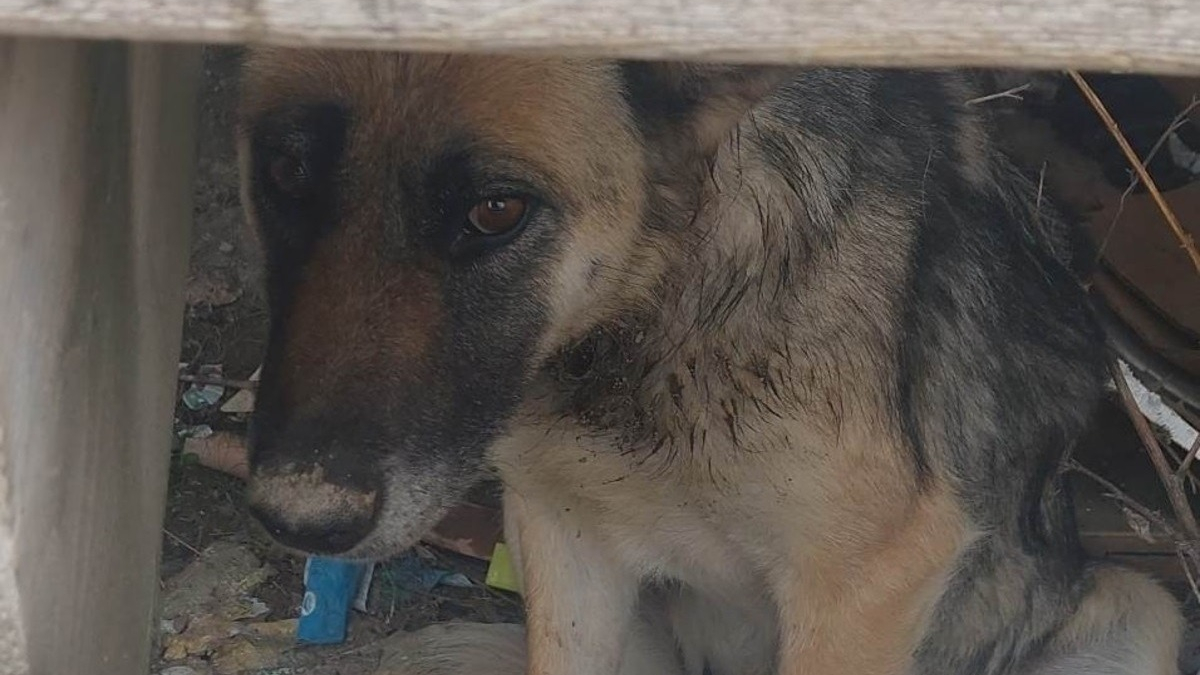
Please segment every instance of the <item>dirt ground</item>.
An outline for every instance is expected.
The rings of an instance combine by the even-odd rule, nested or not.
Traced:
[[[221,413],[220,406],[237,392],[236,387],[225,387],[216,400],[195,409],[178,400],[163,547],[161,574],[167,604],[178,599],[180,578],[192,583],[204,554],[214,560],[236,560],[253,582],[225,579],[236,586],[237,612],[220,616],[208,625],[191,617],[164,620],[153,673],[157,675],[351,675],[371,673],[380,653],[375,646],[385,636],[445,620],[521,621],[519,598],[484,585],[485,562],[422,545],[417,554],[423,568],[464,574],[470,586],[406,587],[384,569],[377,570],[366,612],[355,612],[347,643],[330,647],[293,647],[291,635],[303,595],[303,559],[278,549],[247,517],[240,479],[191,462],[181,451],[184,435],[223,431],[245,433],[245,415]],[[213,48],[206,56],[201,104],[199,149],[195,193],[195,223],[180,373],[246,381],[258,366],[265,343],[267,324],[265,304],[256,279],[257,262],[242,223],[233,142],[236,69],[241,54],[234,48]],[[1109,428],[1121,415],[1110,410],[1093,436],[1102,451],[1091,456],[1101,471],[1111,463],[1108,451],[1125,452],[1136,440],[1127,427]],[[196,640],[201,627],[209,631],[208,642]],[[1130,475],[1117,482],[1123,487],[1138,479]],[[1143,486],[1151,494],[1156,489],[1152,479]],[[1110,475],[1122,476],[1121,468],[1112,468]],[[215,617],[225,610],[207,608]],[[192,385],[180,383],[181,395]]]

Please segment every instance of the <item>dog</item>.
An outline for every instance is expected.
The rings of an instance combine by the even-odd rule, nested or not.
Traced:
[[[1163,675],[1174,672],[1182,620],[1172,598],[1148,577],[1083,556],[1061,463],[1103,392],[1103,341],[1080,285],[1087,243],[998,150],[972,74],[258,48],[246,59],[238,139],[246,212],[264,252],[271,330],[251,436],[250,509],[279,543],[301,551],[359,559],[383,559],[411,545],[478,481],[495,471],[504,483],[505,532],[523,583],[526,628],[461,626],[423,633],[404,673],[510,672],[534,675]]]

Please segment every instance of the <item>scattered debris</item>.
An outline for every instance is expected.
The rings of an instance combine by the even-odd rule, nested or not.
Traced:
[[[224,388],[217,385],[196,385],[194,384],[189,386],[182,396],[182,400],[187,407],[192,410],[201,410],[211,406],[221,399],[224,393]]]
[[[235,476],[244,480],[249,477],[248,450],[244,437],[228,432],[219,432],[204,436],[187,438],[184,443],[183,456],[194,456],[198,464]]]
[[[216,404],[224,395],[226,389],[223,385],[205,382],[206,379],[212,379],[221,378],[223,368],[219,365],[206,365],[200,367],[195,381],[187,387],[181,396],[181,400],[188,409],[195,411],[206,409]]]
[[[252,617],[241,602],[245,595],[272,576],[274,570],[261,563],[248,549],[229,541],[217,541],[203,550],[200,557],[176,576],[166,582],[163,604],[163,617],[168,620],[183,616],[196,616],[206,613],[216,613],[226,618],[235,619]]]
[[[500,510],[470,503],[464,503],[453,508],[424,539],[427,542],[445,549],[482,560],[488,560],[491,556],[494,548],[502,536],[503,528],[502,516]]]
[[[232,304],[241,298],[243,293],[236,275],[231,272],[222,273],[218,270],[207,270],[202,273],[193,275],[187,279],[184,291],[184,300],[186,305],[206,305],[218,307]]]
[[[452,570],[432,566],[431,562],[415,550],[411,550],[380,566],[379,575],[387,584],[391,591],[401,597],[414,592],[427,592],[440,585],[463,588],[471,588],[476,585],[463,574]]]
[[[352,607],[357,611],[365,613],[369,611],[368,605],[370,596],[370,590],[373,583],[376,564],[370,564],[367,567],[358,585],[357,593],[354,599]]]
[[[180,428],[177,434],[180,438],[191,440],[191,439],[200,440],[208,438],[212,436],[214,432],[211,426],[206,424],[200,424],[198,425],[191,425]]]
[[[159,675],[201,675],[201,673],[194,668],[187,666],[173,666],[159,671]]]
[[[270,612],[267,604],[248,594],[272,576],[273,570],[240,545],[228,541],[218,541],[203,550],[194,562],[167,582],[162,607],[162,620],[166,629],[163,643],[165,660],[180,660],[190,656],[207,656],[232,634],[238,622],[261,618]]]
[[[253,388],[244,388],[235,393],[220,409],[221,412],[228,414],[248,414],[254,411],[256,394]],[[261,366],[249,377],[249,381],[256,384],[260,381],[261,373]]]
[[[520,577],[516,572],[511,560],[506,544],[497,541],[487,572],[486,584],[491,587],[515,593],[521,593]]]
[[[278,621],[238,625],[233,631],[228,639],[212,655],[212,665],[218,675],[231,675],[270,668],[279,665],[284,654],[295,647],[296,618]]]
[[[1130,390],[1139,410],[1153,423],[1166,430],[1171,440],[1185,450],[1194,446],[1200,439],[1200,431],[1193,427],[1170,407],[1165,404],[1159,395],[1151,391],[1138,379],[1124,360],[1118,360],[1120,372]]]
[[[350,611],[363,578],[370,565],[337,559],[314,556],[307,559],[304,576],[305,590],[296,636],[298,642],[309,644],[337,644],[345,641]]]

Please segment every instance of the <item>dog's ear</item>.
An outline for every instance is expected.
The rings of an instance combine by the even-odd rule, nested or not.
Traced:
[[[636,120],[649,140],[687,147],[702,154],[712,153],[747,113],[758,103],[795,74],[795,69],[779,66],[738,66],[686,63],[623,62],[622,69],[628,100]]]

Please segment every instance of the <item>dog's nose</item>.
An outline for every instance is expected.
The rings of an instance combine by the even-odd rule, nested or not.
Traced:
[[[334,554],[348,552],[372,531],[382,502],[382,485],[377,456],[363,449],[364,443],[347,442],[344,437],[329,433],[333,425],[295,425],[290,431],[257,438],[251,460],[251,473],[247,496],[250,511],[280,543],[309,553]]]
[[[381,499],[377,489],[365,490],[329,482],[320,466],[302,472],[252,476],[248,495],[250,511],[276,540],[289,547],[316,554],[337,554],[349,551],[369,534],[373,527]]]

